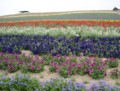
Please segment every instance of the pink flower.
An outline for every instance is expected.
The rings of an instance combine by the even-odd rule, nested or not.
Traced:
[[[71,69],[71,66],[68,66],[68,69]]]
[[[104,73],[104,77],[105,76],[108,74]]]
[[[99,66],[96,68],[99,70],[102,68]]]
[[[115,58],[111,58],[108,60],[112,61],[116,61],[116,59]]]
[[[83,62],[83,65],[86,65],[87,63],[88,62]]]
[[[87,72],[86,68],[85,70],[84,68],[84,72]]]
[[[19,61],[19,64],[23,64],[23,62],[21,61]]]
[[[32,63],[35,63],[35,60],[32,60]]]
[[[93,63],[91,65],[93,68],[95,64]]]
[[[40,60],[40,63],[43,64],[44,62],[44,60]]]
[[[91,73],[93,72],[89,71],[89,75],[93,74]]]
[[[93,72],[93,69],[91,68],[90,67],[89,72]]]
[[[76,65],[79,67],[81,67],[81,65],[79,64]]]
[[[75,63],[73,62],[72,61],[71,66],[75,66]]]
[[[38,65],[37,70],[40,70],[42,68],[39,66]]]
[[[31,66],[31,70],[34,70],[34,66]]]
[[[68,71],[68,75],[72,74],[70,73],[72,72]]]
[[[55,56],[58,58],[61,56],[58,54]]]
[[[67,60],[66,59],[65,64],[69,64],[69,60]]]

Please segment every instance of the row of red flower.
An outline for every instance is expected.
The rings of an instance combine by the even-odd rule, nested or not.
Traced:
[[[41,21],[20,21],[12,22],[14,21],[8,22],[0,22],[0,26],[16,26],[16,25],[20,26],[24,26],[29,25],[36,26],[40,25],[45,26],[43,25],[53,27],[57,26],[61,26],[64,27],[68,25],[73,26],[79,26],[83,25],[92,26],[97,26],[110,27],[108,26],[120,27],[120,21],[105,20],[45,20]]]

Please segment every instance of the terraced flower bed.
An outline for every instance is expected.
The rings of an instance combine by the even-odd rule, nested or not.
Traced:
[[[1,77],[7,74],[9,78],[0,79],[0,90],[11,91],[22,91],[20,90],[27,91],[57,91],[94,91],[98,90],[105,91],[120,91],[119,85],[120,75],[120,26],[119,21],[57,21],[59,22],[53,21],[45,21],[39,22],[35,22],[23,22],[1,23],[0,32],[0,69],[1,73],[6,71],[6,74],[0,75]],[[68,82],[71,78],[76,76],[80,79],[88,79],[83,83],[76,83],[77,81]],[[113,81],[114,85],[118,85],[115,87],[108,85],[103,81],[98,81],[101,79],[106,80],[108,83]],[[24,75],[18,76],[11,78],[11,74],[14,77],[17,72],[19,73],[30,74],[30,78],[27,78],[28,75]],[[65,79],[55,79],[45,82],[50,77],[54,77],[53,74],[59,78],[62,77]],[[94,80],[99,82],[92,85],[88,84],[86,87],[84,83],[89,83],[89,79],[90,81]],[[38,74],[36,79],[31,78],[31,74]],[[46,72],[46,79],[43,75],[39,77],[39,74],[45,75],[44,72]],[[35,80],[37,79],[42,80],[43,77],[44,81],[43,82]],[[31,52],[27,56],[28,51]],[[25,51],[25,54],[22,52]],[[32,24],[32,26],[29,25]]]

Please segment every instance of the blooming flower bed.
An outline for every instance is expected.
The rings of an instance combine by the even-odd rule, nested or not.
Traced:
[[[86,37],[87,36],[102,37],[119,37],[120,35],[120,27],[106,27],[106,28],[98,26],[93,27],[83,26],[80,27],[76,26],[67,26],[63,28],[63,27],[48,28],[44,27],[36,26],[37,27],[29,26],[15,26],[13,27],[0,27],[0,35],[10,35],[14,34],[15,35],[41,35],[39,36],[47,35],[55,37],[64,37],[64,36],[68,38],[70,38],[76,36],[82,36]]]
[[[93,78],[96,79],[104,78],[104,76],[108,75],[106,74],[106,70],[107,68],[113,66],[111,67],[116,67],[119,65],[114,66],[114,64],[108,64],[111,62],[115,62],[113,63],[118,64],[118,62],[115,58],[111,58],[107,60],[104,60],[104,61],[95,57],[96,58],[86,57],[81,57],[81,56],[76,58],[72,58],[65,56],[63,56],[63,57],[59,55],[50,57],[50,55],[48,56],[43,57],[41,61],[38,56],[32,57],[26,57],[25,55],[9,54],[0,53],[0,69],[4,70],[8,70],[8,72],[16,72],[18,70],[23,70],[21,71],[25,73],[27,72],[31,72],[36,73],[40,72],[44,70],[44,65],[50,65],[49,70],[52,72],[57,72],[62,76],[66,78],[66,77],[70,77],[72,75],[78,74],[83,75],[87,74]]]
[[[99,90],[104,91],[120,91],[120,88],[108,85],[104,80],[99,81],[99,83],[91,83],[89,87],[87,87],[84,83],[71,81],[68,81],[62,78],[57,79],[57,78],[52,79],[46,82],[39,82],[37,79],[33,78],[32,78],[27,75],[19,74],[21,75],[18,75],[14,77],[8,78],[10,77],[4,77],[1,79],[0,80],[0,90],[11,91],[16,91],[14,90],[21,91],[101,91]]]
[[[43,54],[52,53],[52,55],[60,54],[61,55],[69,55],[71,51],[73,55],[80,55],[80,53],[83,53],[83,55],[91,55],[89,56],[95,55],[99,57],[111,57],[120,58],[120,46],[119,48],[120,42],[120,37],[115,37],[111,38],[107,37],[79,37],[81,36],[69,38],[64,37],[60,37],[56,38],[51,36],[45,35],[47,36],[43,36],[35,35],[37,36],[27,35],[1,35],[0,38],[0,51],[4,53],[20,53],[22,49],[23,50],[29,50],[33,52],[33,54]]]
[[[40,72],[44,70],[44,61],[39,59],[37,56],[35,58],[31,57],[27,57],[24,55],[12,54],[8,54],[0,53],[0,69],[4,70],[8,70],[8,72],[13,73],[11,72],[15,72],[19,70],[23,70],[21,71],[25,73],[27,72],[31,72],[36,73]]]
[[[108,27],[109,26],[120,27],[120,21],[118,20],[119,21],[115,20],[45,20],[41,21],[24,21],[12,22],[8,21],[10,22],[0,22],[0,26],[26,26],[27,25],[38,26],[42,25],[40,26],[54,27],[59,26],[64,27],[69,25],[70,26],[79,26],[83,25],[92,26],[99,26]]]

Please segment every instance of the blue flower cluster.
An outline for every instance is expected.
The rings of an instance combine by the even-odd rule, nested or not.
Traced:
[[[6,76],[1,79],[0,82],[0,91],[4,91],[2,90],[7,91],[35,91],[38,87],[39,89],[40,84],[39,86],[40,83],[37,79],[33,78],[32,79],[27,75],[20,74],[15,77],[10,77],[12,78],[6,77]]]
[[[120,37],[111,38],[105,37],[74,37],[70,38],[62,37],[58,37],[56,38],[51,36],[45,35],[46,36],[32,35],[28,35],[30,36],[24,35],[1,35],[0,38],[0,51],[4,52],[5,53],[20,53],[21,50],[29,50],[33,52],[33,54],[50,53],[52,53],[54,55],[58,54],[65,55],[69,55],[70,51],[71,52],[76,55],[80,55],[78,54],[83,53],[85,55],[95,55],[99,57],[113,57],[120,58]]]
[[[91,82],[90,85],[90,89],[89,87],[90,91],[120,91],[120,88],[116,88],[118,87],[108,85],[104,80],[100,80],[99,83],[95,82]]]
[[[65,80],[67,79],[61,78],[51,78],[51,80],[44,82],[40,82],[35,78],[28,77],[28,75],[20,74],[14,77],[8,78],[9,77],[4,77],[4,78],[0,80],[0,91],[4,91],[2,90],[7,91],[120,91],[120,88],[113,86],[108,85],[104,80],[102,80],[98,83],[90,83],[90,86],[86,86],[84,83],[72,81],[71,80],[69,81]]]

